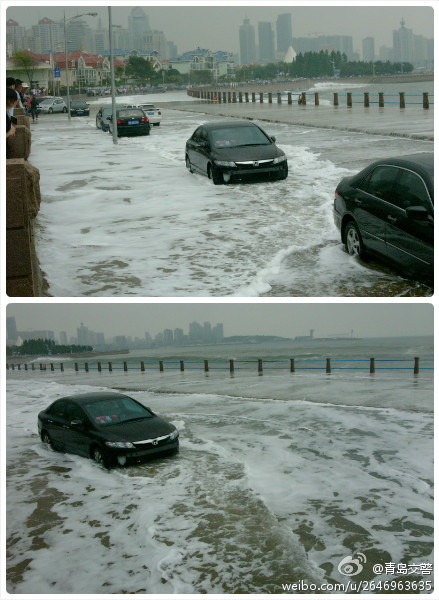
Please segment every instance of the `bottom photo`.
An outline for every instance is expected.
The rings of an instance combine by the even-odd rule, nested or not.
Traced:
[[[426,303],[57,303],[11,303],[7,309],[6,370],[6,402],[3,407],[3,432],[6,439],[6,591],[11,594],[110,594],[114,595],[189,594],[272,594],[433,593],[434,362],[433,305]]]

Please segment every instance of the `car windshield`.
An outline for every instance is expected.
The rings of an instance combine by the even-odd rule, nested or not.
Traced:
[[[40,104],[51,104],[55,101],[52,99],[47,99],[43,100]]]
[[[153,416],[147,409],[128,397],[121,397],[108,400],[86,403],[83,407],[88,414],[93,423],[101,427],[125,423],[129,421],[133,421],[147,419]]]
[[[144,114],[142,110],[137,109],[128,109],[126,110],[122,110],[117,113],[118,118],[126,119],[130,119],[134,118],[138,119],[144,117]]]
[[[71,104],[71,106],[78,108],[86,108],[87,106],[87,104],[85,102],[81,101],[72,101]]]
[[[244,126],[240,127],[231,127],[214,129],[210,134],[212,146],[217,149],[243,146],[264,145],[269,145],[271,142],[267,136],[256,126]]]

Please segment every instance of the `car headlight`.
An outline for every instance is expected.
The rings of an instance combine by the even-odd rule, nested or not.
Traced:
[[[287,159],[286,155],[281,155],[283,156],[278,157],[273,160],[273,164],[277,164],[286,161]]]
[[[130,442],[111,442],[107,441],[106,440],[105,445],[114,448],[135,448],[134,444],[133,444]]]
[[[170,435],[170,440],[174,440],[175,439],[178,437],[179,433],[177,429],[175,429]]]
[[[215,160],[214,162],[217,166],[232,167],[236,167],[235,162]]]

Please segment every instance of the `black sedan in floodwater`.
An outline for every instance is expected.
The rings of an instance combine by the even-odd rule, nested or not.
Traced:
[[[91,458],[106,467],[138,463],[158,454],[165,454],[179,452],[179,435],[178,430],[138,402],[123,394],[112,392],[96,392],[71,396],[58,399],[38,415],[38,432],[43,443],[50,445],[53,449],[72,453]]]
[[[249,121],[225,121],[204,124],[196,129],[192,136],[186,143],[185,156],[186,166],[190,172],[197,172],[207,176],[216,185],[227,183],[233,180],[251,180],[263,178],[276,179],[285,179],[288,174],[288,165],[285,153],[275,145],[275,138],[268,135],[261,127]]]
[[[84,101],[76,100],[72,100],[70,103],[70,112],[71,116],[88,116],[90,113],[89,105]]]
[[[377,160],[354,176],[344,178],[336,188],[334,203],[334,222],[341,232],[341,238],[349,254],[364,258],[370,253],[385,259],[398,269],[415,279],[432,281],[434,266],[434,186],[433,182],[434,166],[433,153],[420,153],[414,155]]]
[[[134,108],[121,108],[121,109],[116,110],[117,136],[144,135],[149,135],[151,127],[150,121],[142,109]],[[112,135],[114,123],[113,118],[111,114],[107,119],[110,123],[109,127],[109,131]]]

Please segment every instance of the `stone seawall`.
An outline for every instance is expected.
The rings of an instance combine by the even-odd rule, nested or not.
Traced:
[[[34,239],[34,222],[39,210],[41,199],[39,182],[40,176],[39,171],[28,162],[31,146],[31,137],[29,121],[25,114],[24,109],[15,109],[14,114],[17,118],[16,135],[7,141],[6,180],[6,292],[9,297],[38,296],[43,295],[43,279],[39,268]]]

